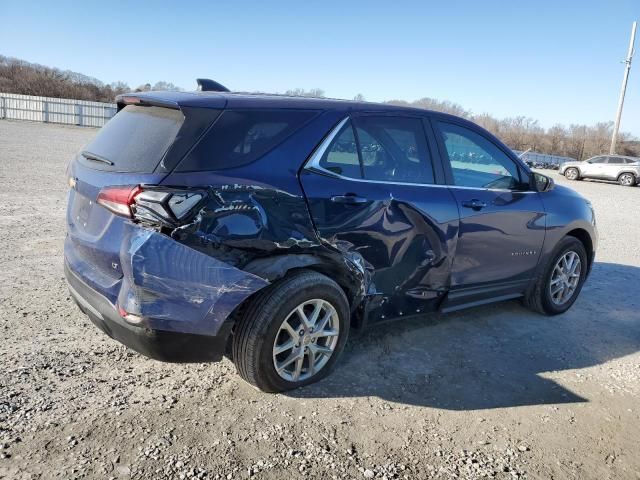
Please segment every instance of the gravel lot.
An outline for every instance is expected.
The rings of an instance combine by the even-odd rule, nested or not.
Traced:
[[[317,385],[284,395],[264,395],[241,381],[229,360],[216,364],[172,365],[147,359],[119,345],[94,328],[71,301],[62,274],[62,251],[66,194],[65,163],[94,134],[96,130],[4,121],[0,121],[0,263],[0,478],[133,478],[137,479],[188,478],[511,478],[640,479],[640,189],[587,181],[570,184],[593,202],[598,216],[600,241],[595,268],[575,306],[563,316],[551,318],[536,315],[511,302],[444,316],[387,324],[350,341],[337,372]],[[558,183],[566,183],[562,177],[552,174]]]

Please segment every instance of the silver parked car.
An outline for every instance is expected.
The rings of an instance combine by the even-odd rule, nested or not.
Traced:
[[[600,155],[581,162],[577,161],[567,162],[560,166],[559,173],[564,176],[569,180],[580,180],[586,178],[616,181],[624,186],[634,186],[640,182],[640,159],[632,157],[617,155]]]

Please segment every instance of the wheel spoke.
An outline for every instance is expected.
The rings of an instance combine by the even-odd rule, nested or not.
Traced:
[[[296,310],[297,313],[302,323],[307,329],[312,327],[312,324],[311,324],[309,319],[305,313],[303,307],[305,305],[300,305]]]
[[[579,275],[581,267],[581,263],[579,260],[575,262],[570,272],[570,275]]]
[[[321,331],[316,334],[316,338],[332,337],[340,335],[339,334],[339,332],[335,329],[331,329],[329,330],[325,330]]]
[[[319,300],[314,303],[314,309],[311,315],[308,320],[309,320],[309,325],[314,328],[316,324],[321,311],[323,306],[323,301]]]
[[[560,284],[555,287],[557,288],[552,288],[551,292],[553,296],[564,289],[564,284],[561,282]]]
[[[329,356],[334,352],[331,348],[319,345],[314,345],[316,346],[311,347],[311,349],[315,350],[315,353],[324,355]]]
[[[289,350],[294,349],[295,345],[294,341],[290,340],[289,340],[281,345],[275,347],[273,351],[274,355],[278,355]]]
[[[283,370],[294,361],[295,361],[300,358],[299,352],[298,352],[293,351],[285,360],[278,364],[276,368],[281,371]]]
[[[296,360],[295,367],[292,375],[293,381],[298,381],[299,378],[302,370],[303,361],[304,359],[304,355],[299,355]]]
[[[314,375],[315,373],[315,366],[316,362],[315,351],[312,347],[307,350],[308,364],[308,369],[307,373],[310,375]]]
[[[325,314],[323,318],[317,323],[317,326],[316,331],[321,332],[323,331],[334,313],[334,309],[329,309]]]
[[[286,320],[281,327],[285,329],[290,336],[293,342],[299,342],[299,335],[297,331],[289,324],[288,320]]]

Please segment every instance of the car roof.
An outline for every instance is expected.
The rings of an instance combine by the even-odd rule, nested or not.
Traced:
[[[446,116],[450,116],[442,113],[419,108],[382,103],[311,97],[292,96],[279,94],[201,91],[187,92],[152,91],[148,92],[133,92],[117,96],[118,103],[126,98],[134,97],[154,103],[165,105],[210,108],[280,108],[320,110],[395,112],[403,111],[423,114],[430,113]]]
[[[634,157],[626,155],[601,153],[603,154],[594,155],[588,159],[600,157],[611,157],[622,158],[631,160],[636,161],[640,161],[640,157]]]

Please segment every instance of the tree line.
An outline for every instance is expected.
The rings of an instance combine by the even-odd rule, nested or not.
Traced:
[[[559,124],[544,129],[534,118],[521,116],[499,119],[487,114],[476,114],[453,102],[433,99],[426,97],[415,101],[390,100],[385,103],[440,111],[464,117],[477,123],[493,133],[514,150],[530,150],[536,152],[570,157],[580,160],[599,154],[608,152],[614,122],[601,122],[594,125],[574,124],[567,126]],[[71,71],[65,71],[0,55],[0,92],[104,102],[112,102],[118,94],[134,91],[165,90],[181,90],[170,82],[162,81],[144,84],[133,88],[121,81],[106,84],[95,78]],[[640,142],[629,134],[622,132],[619,137],[617,153],[635,156],[640,156]],[[288,95],[299,96],[325,97],[325,92],[318,88],[308,90],[297,88],[284,92]],[[358,94],[353,100],[365,101],[364,95]]]
[[[602,153],[608,153],[610,145],[614,122],[599,122],[594,125],[572,124],[568,126],[557,124],[549,128],[543,128],[536,119],[524,116],[519,116],[499,119],[487,114],[475,114],[459,105],[448,101],[441,101],[429,98],[424,98],[413,102],[408,102],[401,100],[392,100],[387,103],[428,109],[448,113],[466,118],[476,123],[493,133],[512,149],[524,151],[530,148],[534,152],[570,157],[579,160],[583,160]],[[628,133],[621,132],[619,136],[616,153],[625,155],[640,156],[640,142]]]
[[[168,82],[160,81],[154,84],[148,83],[132,88],[126,83],[120,81],[106,84],[95,78],[71,71],[65,71],[0,55],[0,92],[18,94],[103,102],[113,102],[116,96],[123,93],[135,91],[164,90],[180,90],[173,84]]]

